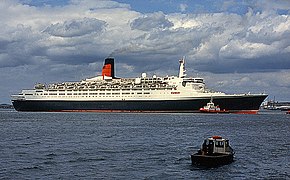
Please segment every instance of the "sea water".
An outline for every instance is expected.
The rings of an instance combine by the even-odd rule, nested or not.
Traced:
[[[0,110],[0,179],[199,179],[290,179],[290,116],[280,111],[265,112],[255,115],[217,114],[167,113],[163,114],[155,113],[52,113],[18,112],[11,110]],[[236,153],[233,163],[215,168],[199,168],[191,165],[190,155],[198,150],[204,139],[213,135],[218,135],[228,138],[232,147]]]

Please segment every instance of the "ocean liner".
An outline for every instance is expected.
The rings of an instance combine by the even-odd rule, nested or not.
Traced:
[[[11,97],[14,108],[18,111],[42,111],[65,112],[199,112],[199,109],[207,104],[211,100],[221,108],[233,113],[248,113],[252,114],[257,113],[262,102],[268,96],[265,94],[228,94],[221,92],[214,92],[206,88],[203,78],[191,77],[187,77],[185,73],[185,62],[184,58],[179,61],[179,76],[173,76],[159,77],[155,75],[151,77],[147,77],[146,73],[142,73],[141,77],[133,78],[115,78],[114,58],[106,58],[102,71],[102,75],[76,82],[66,82],[50,84],[36,84],[34,89],[24,90],[20,93]]]

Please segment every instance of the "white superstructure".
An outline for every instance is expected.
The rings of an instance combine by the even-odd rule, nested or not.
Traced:
[[[155,100],[165,100],[188,99],[194,97],[226,96],[225,93],[217,92],[211,92],[206,89],[203,78],[186,77],[185,70],[185,61],[184,58],[179,61],[180,65],[179,76],[175,76],[157,77],[156,75],[149,77],[144,73],[142,73],[141,77],[133,78],[115,78],[104,76],[99,76],[91,78],[78,82],[65,82],[46,85],[41,84],[37,84],[34,89],[28,90],[23,90],[19,95],[12,95],[12,100],[41,100],[45,99],[50,100],[69,100],[80,101],[111,100],[146,100],[150,99]]]

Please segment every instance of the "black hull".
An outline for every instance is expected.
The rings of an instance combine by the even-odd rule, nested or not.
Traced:
[[[233,161],[234,155],[232,154],[220,154],[206,155],[194,154],[192,155],[191,156],[191,160],[193,165],[202,166],[211,167],[215,167],[232,163]]]
[[[14,108],[18,111],[86,111],[115,112],[199,112],[199,109],[207,104],[210,100],[210,98],[195,98],[197,99],[185,100],[151,100],[133,101],[129,100],[117,101],[64,101],[42,100],[16,100],[12,101]],[[243,96],[235,96],[217,97],[213,100],[215,104],[219,105],[221,109],[225,109],[230,112],[237,112],[258,111],[261,104],[268,95],[245,95]]]

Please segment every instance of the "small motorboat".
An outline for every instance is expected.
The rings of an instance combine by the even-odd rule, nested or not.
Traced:
[[[216,105],[215,107],[215,104],[213,102],[212,96],[211,99],[209,103],[207,103],[207,105],[199,109],[200,112],[205,113],[228,113],[230,112],[224,109],[222,109],[218,106],[220,105]]]
[[[233,162],[234,156],[234,151],[229,144],[229,140],[225,139],[220,136],[212,136],[212,137],[205,139],[202,145],[200,150],[198,152],[191,155],[191,160],[193,165],[203,166],[208,167],[216,167],[222,165],[228,164],[232,162]]]

